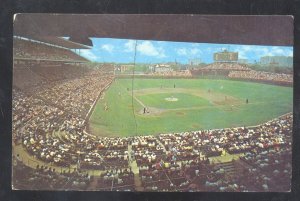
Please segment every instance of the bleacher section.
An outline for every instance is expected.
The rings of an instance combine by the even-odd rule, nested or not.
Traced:
[[[252,70],[245,65],[246,64],[232,63],[221,63],[215,62],[217,63],[213,63],[206,66],[200,69],[207,70],[225,70],[234,71],[232,70],[241,71],[247,71]]]
[[[198,77],[212,76],[219,77],[221,76],[226,78],[238,80],[242,80],[267,83],[282,85],[289,86],[293,85],[293,75],[291,74],[275,73],[268,72],[258,71],[253,70],[245,65],[247,64],[231,63],[223,63],[218,62],[207,65],[201,68],[195,69],[191,69],[191,72],[193,76]]]
[[[229,78],[242,79],[252,81],[269,82],[277,84],[281,84],[286,85],[284,84],[291,85],[293,84],[293,75],[291,74],[273,73],[269,72],[257,71],[252,70],[250,71],[231,71],[228,76]]]

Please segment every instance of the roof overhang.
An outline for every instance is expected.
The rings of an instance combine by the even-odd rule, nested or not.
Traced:
[[[99,15],[91,14],[16,14],[14,22],[14,35],[31,38],[40,37],[76,37],[118,38],[151,40],[174,41],[208,43],[235,44],[275,45],[288,46],[293,45],[293,16],[236,16],[208,15],[165,15],[113,14],[101,14]]]

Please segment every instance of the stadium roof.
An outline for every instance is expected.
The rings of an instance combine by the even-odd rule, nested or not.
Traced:
[[[62,38],[53,36],[31,36],[30,40],[31,39],[47,43],[59,46],[64,47],[71,49],[90,49],[91,47],[78,43]]]
[[[209,43],[237,44],[270,45],[281,45],[288,46],[293,45],[293,17],[289,16],[224,16],[212,15],[208,16],[200,15],[143,15],[133,14],[129,15],[119,14],[85,15],[77,14],[16,14],[14,24],[14,35],[30,38],[50,36],[58,37],[85,38],[93,37],[102,38],[120,38],[150,40],[175,41]]]

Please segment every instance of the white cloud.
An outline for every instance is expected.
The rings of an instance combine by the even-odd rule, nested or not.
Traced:
[[[137,47],[137,51],[143,55],[157,57],[162,58],[166,57],[164,50],[162,47],[156,47],[149,41],[144,41],[140,43],[138,43]]]
[[[102,49],[110,53],[112,53],[114,49],[114,46],[110,44],[105,44],[101,46]]]
[[[286,56],[294,57],[293,56],[293,51],[291,50],[287,50],[286,52]]]
[[[259,57],[266,56],[273,56],[273,54],[268,48],[264,47],[260,47],[247,45],[244,45],[240,47],[234,49],[235,52],[238,52],[240,60],[241,59],[249,59],[249,55],[252,55],[259,58]]]
[[[239,53],[239,58],[246,59],[248,58],[248,55],[253,55],[258,58],[265,56],[292,56],[293,54],[292,50],[290,50],[280,47],[272,47],[266,48],[268,47],[252,46],[248,45],[244,45],[242,46],[233,50]]]
[[[202,52],[200,49],[196,48],[192,48],[191,50],[191,54],[194,55],[201,54]]]
[[[137,48],[136,46],[137,52],[138,52],[143,55],[155,57],[162,58],[166,57],[165,52],[163,48],[159,46],[154,46],[152,42],[148,41],[144,41],[140,42],[137,42]],[[124,51],[127,52],[132,52],[134,51],[136,42],[133,40],[127,40],[129,41],[124,44],[125,48]]]
[[[184,56],[188,54],[188,52],[186,48],[180,48],[175,50],[178,55],[183,55]]]
[[[246,53],[243,51],[239,51],[238,57],[240,58],[238,59],[247,59]]]
[[[91,50],[87,49],[82,49],[84,50],[80,50],[80,55],[92,61],[96,61],[96,60],[100,59],[100,57],[93,53]]]
[[[135,47],[135,41],[133,40],[128,40],[128,42],[126,42],[124,46],[125,46],[125,47],[124,51],[127,52],[133,52]]]
[[[175,49],[176,53],[179,55],[183,56],[187,56],[191,55],[194,56],[198,54],[201,54],[202,52],[200,49],[196,48],[189,49],[187,48],[177,48],[179,49]]]
[[[287,56],[293,56],[293,51],[289,49],[284,49],[280,47],[274,47],[273,46],[272,51],[274,54],[275,55],[282,56],[280,55]]]
[[[284,50],[278,47],[272,47],[271,51],[275,54],[284,54]]]

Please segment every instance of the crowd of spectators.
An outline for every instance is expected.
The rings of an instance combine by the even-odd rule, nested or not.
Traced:
[[[173,70],[175,71],[171,71],[155,72],[150,74],[150,75],[155,76],[171,77],[191,77],[192,75],[190,71],[188,70]]]
[[[99,190],[118,191],[133,191],[135,190],[134,181],[134,174],[131,169],[127,168],[124,169],[120,168],[118,169],[112,169],[101,174],[99,178],[97,178],[97,189]]]
[[[31,90],[29,91],[34,91],[33,88],[42,86],[46,85],[47,82],[44,77],[41,76],[33,72],[29,67],[24,67],[26,68],[14,68],[13,71],[13,85],[14,87],[22,90],[23,91],[28,91],[29,88]]]
[[[98,95],[95,91],[101,91],[113,81],[113,76],[100,77],[98,72],[94,72],[78,79],[72,79],[54,83],[51,87],[40,87],[34,94],[28,95],[17,89],[13,89],[13,138],[15,142],[20,141],[29,154],[48,163],[52,163],[56,165],[69,167],[67,166],[83,161],[83,163],[94,163],[91,160],[90,149],[97,150],[96,145],[85,146],[93,140],[89,135],[84,135],[85,121],[85,117],[96,100]],[[118,153],[108,151],[107,153],[103,154],[103,160],[110,164],[117,158],[115,164],[122,159],[121,164],[126,164],[127,154],[122,150],[117,150]],[[99,153],[101,150],[101,146],[102,140],[99,144]]]
[[[246,66],[248,65],[236,63],[225,62],[221,63],[223,62],[216,62],[211,64],[210,64],[200,69],[205,70],[220,70],[237,71],[247,71],[252,70]]]
[[[291,187],[292,164],[291,163],[292,159],[291,158],[292,154],[291,147],[285,147],[281,148],[266,150],[259,150],[255,149],[248,152],[243,156],[239,158],[246,163],[251,167],[244,170],[242,178],[236,178],[239,182],[248,187],[248,190],[257,191],[270,191],[274,192],[279,191],[289,191]]]
[[[228,77],[232,78],[245,79],[250,80],[265,81],[269,81],[281,83],[293,83],[293,75],[291,74],[275,73],[260,71],[256,71],[253,70],[249,71],[231,71],[228,76]]]
[[[286,166],[291,167],[291,150],[290,150],[292,139],[292,115],[288,114],[281,117],[257,126],[221,129],[179,133],[161,134],[156,139],[152,136],[136,137],[133,142],[133,149],[135,158],[139,167],[139,174],[141,178],[143,186],[146,191],[252,191],[269,191],[273,190],[282,191],[288,191],[290,187],[290,183],[291,169],[286,170],[281,169]],[[248,165],[265,167],[264,171],[259,171],[257,176],[246,174],[248,168],[246,167],[243,173],[231,177],[226,174],[225,170],[209,162],[208,157],[215,156],[219,156],[225,153],[235,154],[238,153],[246,153],[244,157],[240,157],[245,161],[246,157]],[[280,173],[284,174],[279,183],[270,175],[268,184],[263,183],[259,186],[251,184],[253,178],[265,178],[265,174],[270,171],[277,173],[276,168]],[[260,155],[264,155],[265,159],[256,161],[248,159],[250,156],[262,159]],[[274,161],[278,165],[275,169],[270,168]],[[273,161],[270,165],[266,165],[264,160],[267,160]]]
[[[131,141],[133,153],[134,158],[139,166],[147,165],[152,164],[159,159],[164,152],[163,147],[159,143],[157,138],[153,136],[136,136],[131,139]]]
[[[134,190],[134,175],[129,164],[135,160],[139,170],[139,176],[145,191],[254,191],[289,190],[291,171],[291,150],[293,115],[288,114],[272,120],[257,126],[195,131],[188,132],[161,134],[157,136],[111,137],[98,137],[87,133],[85,119],[99,96],[114,79],[110,68],[101,68],[74,76],[62,77],[56,72],[44,82],[46,71],[30,69],[25,70],[30,78],[28,82],[37,81],[26,91],[14,88],[13,93],[12,111],[13,115],[12,123],[13,140],[16,145],[21,144],[28,153],[34,158],[49,164],[49,167],[39,166],[33,169],[24,165],[21,161],[17,160],[14,166],[14,183],[16,188],[49,189],[86,189],[92,179],[89,175],[80,171],[89,169],[106,171],[97,180],[97,188],[107,190]],[[225,170],[210,162],[209,157],[220,156],[226,154],[246,153],[239,160],[251,167],[235,177],[229,177]],[[240,74],[253,72],[239,64],[223,64],[222,68],[229,70],[237,70]],[[58,173],[51,165],[68,168],[76,166],[78,170]],[[20,53],[16,45],[15,55],[20,56],[30,55],[30,50],[26,50],[26,54]],[[217,64],[212,64],[210,69],[218,69]],[[41,48],[41,52],[46,50]]]
[[[139,172],[145,191],[202,191],[225,192],[264,192],[289,191],[291,186],[291,157],[292,153],[290,148],[285,147],[260,150],[262,149],[254,149],[245,153],[245,155],[240,157],[240,160],[246,165],[236,173],[230,174],[222,167],[222,163],[218,164],[211,163],[207,158],[171,163],[163,162],[144,168]],[[236,161],[227,162],[235,165]]]
[[[75,114],[76,115],[84,118],[93,103],[96,99],[98,95],[95,91],[105,88],[112,80],[112,76],[108,77],[86,76],[85,77],[71,80],[54,86],[46,90],[41,91],[36,94],[37,97],[48,102],[52,105],[54,105],[62,109],[71,114]]]
[[[14,179],[13,186],[14,189],[39,190],[86,190],[94,176],[91,176],[87,173],[76,169],[67,171],[63,170],[64,171],[59,171],[54,168],[46,166],[42,166],[38,165],[34,168],[28,167],[21,161],[14,157],[13,166],[13,175]]]
[[[111,79],[113,72],[111,69],[104,65],[78,64],[65,64],[61,63],[60,65],[33,64],[15,64],[13,71],[13,86],[23,91],[24,92],[34,94],[38,92],[44,91],[47,89],[61,85],[67,81],[75,80],[79,80],[81,82],[85,82],[84,78],[93,79],[96,77],[107,79]]]
[[[229,78],[236,79],[240,79],[252,81],[263,82],[269,83],[280,84],[291,85],[293,82],[293,74],[277,73],[269,72],[252,70],[251,68],[247,67],[247,65],[245,64],[234,63],[222,62],[216,62],[203,67],[192,70],[191,71],[193,75],[221,75]]]
[[[45,79],[48,83],[51,82],[69,79],[73,79],[82,77],[90,73],[93,70],[86,65],[82,64],[75,65],[69,64],[62,64],[60,65],[48,65],[50,66],[42,65],[34,65],[26,67],[28,68],[37,75],[40,76]],[[18,70],[18,67],[14,68]]]

